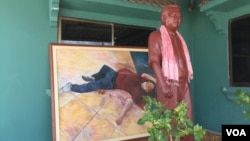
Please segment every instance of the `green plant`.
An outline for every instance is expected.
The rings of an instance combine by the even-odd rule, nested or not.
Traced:
[[[235,99],[235,103],[239,105],[246,106],[249,108],[249,109],[245,110],[243,110],[243,115],[244,113],[245,118],[250,119],[250,98],[250,93],[245,92],[239,89],[239,90],[236,91],[237,98]]]
[[[198,125],[199,124],[194,125],[192,121],[186,115],[187,111],[187,107],[186,102],[183,101],[178,104],[174,109],[170,110],[166,109],[162,103],[157,101],[155,98],[152,98],[148,96],[144,96],[146,103],[145,107],[145,111],[143,115],[137,122],[137,124],[142,125],[143,125],[147,122],[151,123],[147,130],[150,136],[149,135],[148,141],[168,141],[170,138],[170,141],[174,140],[176,141],[180,141],[180,138],[186,135],[190,134],[194,134],[194,137],[196,141],[201,141],[206,132],[203,130],[202,126]]]

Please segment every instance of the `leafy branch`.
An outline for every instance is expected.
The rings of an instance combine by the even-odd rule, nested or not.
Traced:
[[[148,141],[155,141],[153,140],[162,141],[168,141],[168,139],[172,140],[174,138],[175,141],[180,141],[181,137],[182,137],[189,134],[194,134],[195,141],[201,141],[201,140],[205,134],[206,133],[201,126],[197,124],[195,126],[193,123],[186,115],[187,111],[187,103],[183,101],[179,103],[178,104],[174,109],[170,110],[164,107],[164,105],[160,102],[159,102],[154,98],[149,97],[151,96],[144,96],[144,98],[146,102],[144,115],[137,121],[137,124],[142,125],[143,125],[147,122],[151,123],[150,128],[149,126],[147,131],[150,135],[148,139]]]
[[[250,93],[245,92],[241,90],[237,90],[236,92],[237,98],[235,99],[235,103],[239,105],[245,106],[249,107],[249,109],[245,110],[243,110],[243,115],[244,113],[245,118],[250,119],[250,97]]]

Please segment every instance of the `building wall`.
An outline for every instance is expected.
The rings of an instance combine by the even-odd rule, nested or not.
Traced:
[[[24,0],[21,2],[17,0],[1,0],[0,11],[0,45],[1,49],[0,54],[0,74],[1,78],[0,87],[0,140],[3,141],[48,141],[52,139],[51,116],[50,97],[48,96],[50,87],[49,56],[48,43],[57,41],[57,27],[49,27],[49,5],[48,1],[42,0]],[[187,10],[187,1],[180,4],[183,6],[183,19],[180,31],[186,40],[189,47],[194,69],[194,80],[191,81],[194,107],[194,120],[206,128],[217,131],[220,131],[221,124],[244,123],[250,122],[245,120],[242,115],[242,108],[234,104],[226,99],[221,90],[222,87],[229,86],[228,73],[228,50],[227,35],[220,35],[215,29],[213,24],[206,15],[197,8],[191,12]],[[156,27],[159,25],[151,25]]]
[[[245,119],[242,112],[243,112],[244,108],[234,103],[233,99],[228,98],[226,97],[235,94],[237,89],[241,89],[247,92],[250,91],[249,87],[231,87],[229,80],[229,59],[228,52],[229,54],[228,29],[228,19],[219,14],[215,16],[220,16],[219,19],[223,19],[220,24],[225,30],[223,34],[217,29],[215,25],[219,23],[214,24],[213,19],[202,12],[197,8],[194,12],[192,25],[193,39],[194,37],[193,46],[193,53],[194,75],[194,87],[193,91],[195,116],[195,120],[206,128],[212,130],[220,132],[222,124],[248,124],[249,120]],[[249,13],[244,10],[248,8],[238,8],[237,10],[231,11],[225,14],[232,17],[239,16]],[[222,91],[223,87],[227,89],[227,91]],[[237,4],[236,0],[235,2],[231,4]]]
[[[52,137],[51,120],[50,97],[46,94],[46,90],[50,88],[49,60],[48,47],[48,42],[55,42],[57,37],[57,28],[53,28],[49,26],[49,14],[48,1],[44,0],[25,0],[21,1],[15,0],[1,0],[0,9],[0,65],[1,63],[0,72],[1,79],[0,86],[0,141],[49,141]]]

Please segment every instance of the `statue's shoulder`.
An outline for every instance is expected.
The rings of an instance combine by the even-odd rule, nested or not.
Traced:
[[[150,35],[155,35],[159,36],[160,34],[160,30],[155,30],[151,32]]]
[[[152,31],[149,36],[149,38],[154,38],[154,39],[162,37],[161,36],[160,30],[154,30],[156,31]]]
[[[159,30],[154,30],[156,31],[153,31],[150,33],[148,43],[149,47],[153,47],[154,48],[160,46],[161,42],[161,34]]]

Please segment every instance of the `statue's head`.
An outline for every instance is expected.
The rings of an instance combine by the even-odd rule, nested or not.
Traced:
[[[181,12],[180,7],[176,4],[171,4],[167,5],[162,8],[161,15],[161,19],[162,25],[163,25],[168,29],[173,31],[177,30],[177,29],[179,26],[181,22]]]

